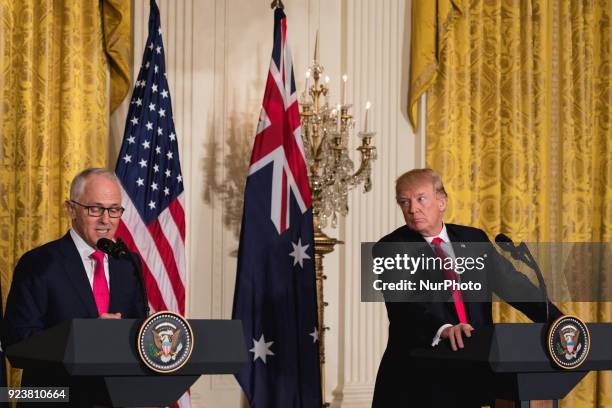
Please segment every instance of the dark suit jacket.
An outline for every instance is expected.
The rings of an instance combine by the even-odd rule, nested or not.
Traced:
[[[99,318],[92,290],[79,253],[69,233],[61,238],[34,249],[23,255],[16,266],[8,298],[2,332],[4,345],[9,346],[64,321],[76,318]],[[123,318],[144,318],[143,301],[138,282],[131,264],[127,261],[109,257],[109,282],[110,292],[109,313],[121,312]],[[33,373],[23,372],[22,385],[56,385],[64,382],[55,377],[51,380],[41,378]]]
[[[453,302],[440,299],[433,301],[429,299],[405,301],[392,300],[385,294],[387,311],[389,320],[389,335],[387,347],[381,362],[377,377],[373,403],[373,407],[378,408],[458,406],[480,406],[477,401],[466,396],[471,395],[478,396],[478,391],[468,384],[471,389],[465,389],[465,384],[459,385],[458,379],[443,379],[444,373],[420,366],[418,362],[410,357],[410,352],[416,348],[430,347],[438,329],[444,324],[458,324],[458,319]],[[495,249],[484,232],[476,228],[450,224],[445,224],[451,242],[463,242],[484,243],[478,245],[479,251],[485,251],[486,255],[485,267],[476,280],[483,283],[483,290],[479,292],[477,301],[470,301],[469,294],[463,293],[468,321],[475,329],[493,323],[491,297],[494,292],[503,299],[508,298],[511,290],[520,293],[527,299],[535,300],[542,299],[539,291],[524,275],[514,269],[511,263],[501,256]],[[429,255],[436,256],[420,234],[403,226],[383,238],[378,242],[409,242],[422,243],[425,251],[429,251]],[[524,313],[531,319],[542,323],[545,319],[545,302],[508,302]],[[443,271],[427,271],[433,279],[443,280]],[[551,318],[559,317],[561,313],[554,305],[550,305]],[[465,255],[459,246],[452,245],[456,257]],[[471,276],[467,271],[462,277],[463,282]],[[446,298],[450,301],[450,293],[445,293]]]

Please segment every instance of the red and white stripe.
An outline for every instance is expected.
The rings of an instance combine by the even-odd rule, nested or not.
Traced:
[[[143,221],[126,192],[122,189],[122,203],[125,211],[120,221],[116,236],[124,240],[131,249],[138,253],[142,261],[142,269],[150,307],[152,312],[167,310],[185,314],[186,265],[185,254],[185,226],[184,193],[180,194],[160,215],[157,219],[147,225]],[[172,407],[188,408],[191,406],[189,392],[186,392]]]
[[[281,22],[282,49],[279,64],[272,58],[270,65],[264,98],[260,115],[249,171],[249,177],[273,162],[273,169],[271,195],[271,212],[270,217],[278,233],[281,234],[289,228],[290,217],[289,206],[291,193],[295,198],[303,214],[311,205],[310,189],[306,172],[302,171],[306,166],[305,154],[301,133],[297,91],[292,88],[292,75],[293,69],[290,49],[286,45],[286,22],[284,18]]]
[[[122,205],[126,209],[120,223],[116,235],[124,240],[129,247],[135,249],[142,259],[143,274],[152,312],[163,310],[175,311],[184,316],[185,310],[186,266],[185,253],[185,234],[184,193],[182,193],[161,213],[159,217],[148,225],[144,223],[129,197],[122,188]]]

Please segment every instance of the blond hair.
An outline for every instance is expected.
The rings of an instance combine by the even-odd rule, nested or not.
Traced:
[[[444,197],[448,197],[441,179],[439,175],[433,170],[429,168],[424,168],[420,169],[413,169],[399,176],[396,180],[396,197],[400,195],[398,194],[405,189],[429,182],[433,185],[437,195],[440,195]]]

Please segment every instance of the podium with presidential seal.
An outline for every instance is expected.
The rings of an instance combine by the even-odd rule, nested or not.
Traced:
[[[464,338],[465,348],[454,352],[447,343],[441,343],[435,348],[415,349],[411,355],[432,369],[449,374],[450,378],[465,382],[470,391],[478,394],[483,405],[492,403],[497,400],[515,400],[515,407],[528,408],[533,400],[553,400],[553,408],[591,371],[612,370],[612,323],[596,323],[586,324],[574,316],[562,316],[550,325],[539,323],[502,323],[480,328],[472,333],[472,338]]]
[[[73,319],[41,332],[7,349],[7,356],[13,367],[24,369],[24,377],[38,379],[36,386],[51,386],[64,385],[69,387],[71,405],[78,406],[94,405],[107,406],[168,406],[175,402],[202,374],[232,374],[238,372],[246,361],[247,356],[241,322],[237,320],[186,320],[173,313],[160,311],[144,320],[126,319],[121,320]]]

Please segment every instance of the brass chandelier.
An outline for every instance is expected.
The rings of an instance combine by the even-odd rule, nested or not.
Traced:
[[[330,329],[324,325],[324,308],[327,304],[324,299],[323,282],[326,277],[323,272],[323,257],[334,250],[335,245],[342,242],[325,234],[322,229],[328,226],[336,227],[340,216],[345,216],[349,213],[348,200],[348,191],[362,184],[364,193],[370,191],[372,186],[371,176],[372,164],[376,157],[376,147],[372,145],[372,139],[375,134],[370,128],[368,121],[368,113],[371,106],[369,101],[365,106],[365,113],[363,129],[356,133],[362,142],[357,149],[360,153],[360,163],[357,171],[349,153],[349,138],[356,124],[350,111],[352,104],[347,102],[346,93],[348,77],[343,75],[341,102],[335,105],[329,103],[329,77],[325,76],[322,82],[324,68],[319,62],[319,44],[317,32],[313,62],[306,73],[306,86],[300,98],[300,108],[302,136],[308,168],[308,172],[312,196],[315,248],[315,263],[317,290],[318,318],[318,328],[323,402],[325,399],[325,331]],[[330,406],[324,402],[323,407]],[[313,83],[309,84],[311,76]]]

